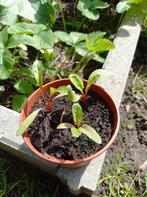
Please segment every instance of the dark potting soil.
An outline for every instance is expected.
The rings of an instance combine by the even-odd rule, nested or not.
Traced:
[[[81,159],[92,154],[94,152],[103,148],[107,144],[110,139],[112,135],[113,123],[113,115],[110,109],[105,101],[99,96],[96,93],[92,92],[89,95],[86,107],[83,107],[83,122],[93,127],[100,135],[102,139],[102,144],[97,144],[90,139],[82,133],[80,137],[73,137],[69,129],[60,130],[56,128],[60,123],[61,116],[63,117],[62,122],[73,123],[72,112],[71,114],[72,103],[65,97],[61,97],[53,101],[53,109],[51,113],[45,108],[41,111],[39,113],[35,120],[31,125],[28,130],[33,146],[39,151],[48,153],[50,155],[60,159],[71,160]],[[44,103],[41,97],[38,102],[34,104],[32,111],[37,108],[44,107]],[[62,114],[64,110],[64,115]]]

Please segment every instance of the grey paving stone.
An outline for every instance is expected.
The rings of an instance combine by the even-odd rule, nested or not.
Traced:
[[[95,159],[87,165],[82,167],[78,169],[67,169],[59,168],[58,166],[47,163],[49,162],[44,161],[33,154],[26,148],[21,137],[16,137],[15,133],[18,126],[19,114],[9,109],[0,106],[0,148],[10,152],[16,156],[29,162],[43,169],[44,170],[57,175],[62,181],[68,185],[70,191],[75,194],[84,193],[91,195],[96,188],[97,181],[99,177],[106,153]],[[113,97],[116,102],[117,106],[119,107],[125,86],[132,61],[141,29],[140,25],[142,24],[143,17],[137,18],[130,18],[130,12],[126,16],[120,29],[118,32],[114,41],[115,45],[115,49],[111,51],[108,55],[104,65],[104,68],[113,72],[113,77],[106,79],[101,79],[98,83],[102,84],[109,92]]]

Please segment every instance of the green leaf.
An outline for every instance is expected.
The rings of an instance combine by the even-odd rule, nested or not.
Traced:
[[[18,111],[16,112],[20,112],[24,106],[27,100],[27,96],[25,95],[16,95],[15,97],[14,95],[12,102],[12,106],[13,110]]]
[[[68,45],[72,46],[72,41],[70,35],[68,33],[61,31],[56,31],[54,32],[56,37],[61,41],[66,43]]]
[[[30,95],[33,91],[33,87],[31,83],[27,81],[23,80],[19,80],[14,84],[14,88],[20,93]]]
[[[53,32],[51,31],[53,30],[46,30],[39,32],[40,33],[34,35],[33,38],[34,43],[37,43],[38,47],[38,48],[43,49],[52,49],[54,45],[55,41],[55,37]]]
[[[57,89],[52,87],[50,87],[50,91],[48,92],[50,92],[50,96],[54,95],[57,91]]]
[[[122,1],[117,4],[116,9],[118,13],[122,13],[128,10],[129,10],[129,9],[131,6],[129,1],[127,0],[123,1]]]
[[[17,19],[18,15],[25,18],[30,20],[34,22],[41,23],[46,23],[53,24],[55,21],[55,12],[51,2],[48,1],[43,3],[43,2],[36,0],[31,1],[29,0],[2,0],[0,1],[1,11],[2,9],[0,16],[0,22],[7,25],[14,25],[17,21]]]
[[[82,42],[78,43],[75,47],[75,49],[76,53],[82,56],[85,56],[88,52],[88,50],[86,46],[85,42]]]
[[[100,9],[104,9],[110,6],[109,5],[109,4],[105,2],[98,0],[79,0],[77,6],[77,8],[80,12],[81,10],[82,15],[83,15],[92,20],[96,20],[99,19],[100,15],[99,11],[97,10]]]
[[[57,88],[57,91],[61,94],[67,94],[68,88],[67,86],[61,86]]]
[[[22,44],[31,46],[39,50],[41,49],[39,45],[37,45],[39,44],[35,42],[33,37],[29,35],[13,34],[15,35],[10,36],[9,40],[8,38],[7,48],[14,48],[18,47],[19,44]]]
[[[62,94],[65,95],[67,94],[68,95],[68,99],[72,102],[75,103],[73,102],[78,102],[80,100],[81,96],[81,95],[76,94],[75,91],[73,91],[70,85],[66,86],[68,87],[68,90],[66,94]]]
[[[18,136],[22,135],[34,120],[39,112],[39,111],[43,109],[39,109],[35,111],[30,114],[23,122],[17,130],[16,132],[16,136]]]
[[[102,76],[108,77],[112,75],[112,73],[111,72],[104,69],[97,69],[91,73],[88,79],[88,82],[85,90],[86,94],[88,92],[91,85],[96,82],[97,79]]]
[[[95,10],[90,10],[87,5],[90,1],[91,0],[79,0],[77,6],[77,8],[80,12],[81,10],[82,15],[85,16],[91,20],[98,20],[100,18],[100,14],[99,11]]]
[[[76,128],[71,128],[71,132],[73,137],[78,137],[82,134],[81,133],[80,129]]]
[[[75,128],[74,125],[73,125],[69,123],[62,123],[58,125],[57,128],[58,129],[68,129]]]
[[[7,45],[8,37],[7,27],[4,27],[0,32],[0,43],[1,45],[6,46]]]
[[[81,106],[77,103],[74,103],[72,107],[72,112],[74,123],[75,125],[79,127],[81,125],[83,118],[83,114]]]
[[[8,33],[11,34],[31,34],[31,35],[39,33],[41,31],[46,29],[46,26],[42,24],[36,24],[21,22],[23,23],[17,23],[17,24],[12,26],[8,28]]]
[[[10,76],[12,72],[14,61],[13,61],[11,52],[6,48],[1,45],[0,46],[0,79],[3,80],[8,79]]]
[[[83,40],[84,40],[87,35],[87,34],[82,33],[78,32],[70,32],[70,35],[73,45],[75,45]]]
[[[93,43],[99,38],[103,38],[106,34],[106,32],[96,31],[94,32],[93,32],[89,34],[88,35],[88,40],[89,40],[91,44],[95,44]]]
[[[89,51],[94,52],[101,52],[108,51],[114,48],[114,46],[113,42],[108,39],[102,38],[98,38],[93,45],[92,45],[88,39],[86,39],[86,44]]]
[[[43,79],[42,66],[42,62],[38,60],[35,60],[32,66],[32,69],[31,70],[35,78],[38,85],[38,86],[42,87],[43,83]]]
[[[82,93],[83,93],[84,85],[82,80],[78,75],[74,74],[70,74],[69,77],[70,80],[75,87]]]
[[[86,135],[95,142],[99,144],[103,143],[102,142],[100,135],[90,126],[86,124],[83,124],[79,129],[81,132],[82,133]]]

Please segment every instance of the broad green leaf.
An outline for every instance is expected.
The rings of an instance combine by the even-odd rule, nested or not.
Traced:
[[[69,77],[70,80],[75,87],[82,93],[83,93],[84,85],[82,80],[78,75],[74,74],[70,74]]]
[[[9,27],[8,29],[8,33],[11,34],[31,34],[31,35],[39,33],[41,31],[46,29],[46,26],[42,24],[36,24],[21,22],[23,23],[18,23],[15,25]]]
[[[87,34],[82,33],[78,32],[70,32],[70,35],[73,45],[75,45],[83,40],[84,40],[87,35]]]
[[[106,32],[97,31],[93,32],[87,35],[89,36],[87,37],[91,44],[95,44],[93,43],[99,38],[103,38],[106,34]]]
[[[85,42],[81,42],[79,43],[75,46],[75,50],[79,55],[84,56],[88,53],[88,50],[86,46]]]
[[[83,124],[79,129],[81,132],[82,133],[86,135],[95,142],[99,144],[103,143],[102,142],[102,140],[100,136],[95,130],[96,129],[94,129],[90,126],[86,124]]]
[[[23,79],[23,77],[27,78],[28,81],[35,86],[38,86],[37,82],[34,75],[31,70],[30,68],[26,67],[22,67],[19,69],[19,73],[20,77],[22,77]]]
[[[110,6],[109,5],[107,2],[104,2],[100,0],[93,0],[92,2],[91,0],[91,4],[89,8],[90,9],[92,10],[97,9],[104,9]]]
[[[33,87],[31,83],[25,80],[19,80],[14,84],[14,88],[20,93],[30,95],[33,91]]]
[[[32,36],[23,34],[15,34],[11,36],[10,36],[9,40],[8,38],[7,48],[14,48],[18,47],[19,44],[22,44],[31,46],[39,50],[41,50],[41,48],[38,42],[37,44],[36,42]]]
[[[75,128],[74,125],[73,125],[69,123],[62,123],[58,125],[57,128],[58,129],[68,129]]]
[[[101,52],[108,51],[114,48],[114,46],[113,42],[108,39],[102,38],[98,38],[92,46],[90,42],[88,41],[90,40],[86,40],[87,42],[86,43],[89,50],[89,51],[94,52]]]
[[[0,22],[7,25],[14,25],[17,21],[18,15],[25,18],[30,20],[34,22],[41,23],[46,23],[53,24],[55,21],[55,17],[54,8],[51,3],[51,2],[48,1],[43,3],[43,0],[42,2],[37,0],[29,1],[31,0],[1,0],[0,3],[1,8],[2,6],[2,11],[0,15]]]
[[[91,0],[79,0],[77,6],[77,8],[80,12],[81,10],[82,15],[85,16],[91,20],[98,20],[100,18],[100,14],[98,10],[90,10],[89,7],[89,3],[91,3]]]
[[[4,46],[0,45],[0,79],[3,80],[8,79],[10,76],[12,72],[14,62],[12,56],[11,52],[6,48]]]
[[[117,4],[116,9],[118,13],[122,13],[128,10],[129,10],[129,9],[131,6],[129,1],[127,0],[123,1],[121,1]]]
[[[68,99],[72,102],[75,103],[73,102],[78,102],[80,100],[81,96],[81,95],[76,94],[75,91],[74,92],[69,84],[68,89],[68,90],[66,94],[63,94],[66,95],[67,94],[68,95]]]
[[[54,45],[55,41],[55,37],[53,32],[51,31],[53,30],[46,30],[39,32],[40,33],[34,35],[33,38],[34,44],[35,42],[38,46],[38,48],[43,49],[52,49]]]
[[[66,43],[68,45],[72,46],[72,41],[70,35],[68,33],[61,31],[56,31],[54,32],[56,37],[61,41]]]
[[[6,46],[7,45],[8,37],[7,27],[4,27],[0,32],[0,44],[3,44],[1,45]]]
[[[25,95],[17,95],[13,97],[12,104],[12,109],[18,112],[20,112],[24,106],[27,100],[27,96]]]
[[[86,94],[88,92],[91,85],[96,82],[97,79],[102,76],[108,77],[112,75],[112,73],[111,72],[104,69],[97,69],[91,73],[88,79],[88,82],[85,90]]]
[[[72,107],[72,112],[74,123],[75,125],[79,127],[81,125],[83,118],[83,114],[81,106],[77,103],[74,103]]]
[[[23,122],[17,130],[16,132],[16,136],[18,136],[22,135],[34,120],[35,119],[37,115],[42,109],[39,109],[35,111],[30,114]]]
[[[73,137],[78,137],[82,134],[81,133],[80,129],[76,128],[71,128],[71,132]]]

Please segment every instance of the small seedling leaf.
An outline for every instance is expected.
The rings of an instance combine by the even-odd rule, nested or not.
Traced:
[[[81,106],[77,103],[73,104],[72,108],[72,112],[74,123],[75,125],[79,127],[81,125],[83,118],[83,114]]]
[[[39,109],[35,111],[30,114],[23,122],[17,130],[16,132],[16,136],[18,136],[22,135],[34,120],[41,109]]]
[[[67,94],[68,88],[67,86],[61,86],[57,88],[57,91],[61,94]]]
[[[84,124],[78,129],[84,134],[88,136],[86,137],[88,137],[94,141],[95,142],[99,144],[103,143],[102,142],[102,140],[99,134],[90,126],[86,124]]]
[[[50,96],[54,95],[57,91],[57,89],[52,87],[50,87]]]
[[[69,84],[67,94],[68,95],[68,99],[72,102],[74,103],[79,101],[81,97],[81,95],[76,94],[75,91],[74,92]],[[66,94],[65,93],[65,95],[66,95]]]
[[[71,128],[72,136],[75,137],[79,137],[81,135],[81,131],[79,129],[75,128]]]
[[[70,80],[75,87],[82,93],[83,93],[84,85],[82,80],[78,75],[74,74],[70,74],[69,77]]]
[[[86,94],[89,90],[91,85],[96,82],[97,79],[102,76],[108,77],[112,75],[112,73],[111,72],[104,69],[97,69],[91,73],[88,79],[88,81],[85,91]]]
[[[58,125],[57,128],[58,129],[68,129],[75,128],[74,125],[73,125],[69,123],[62,123]]]

